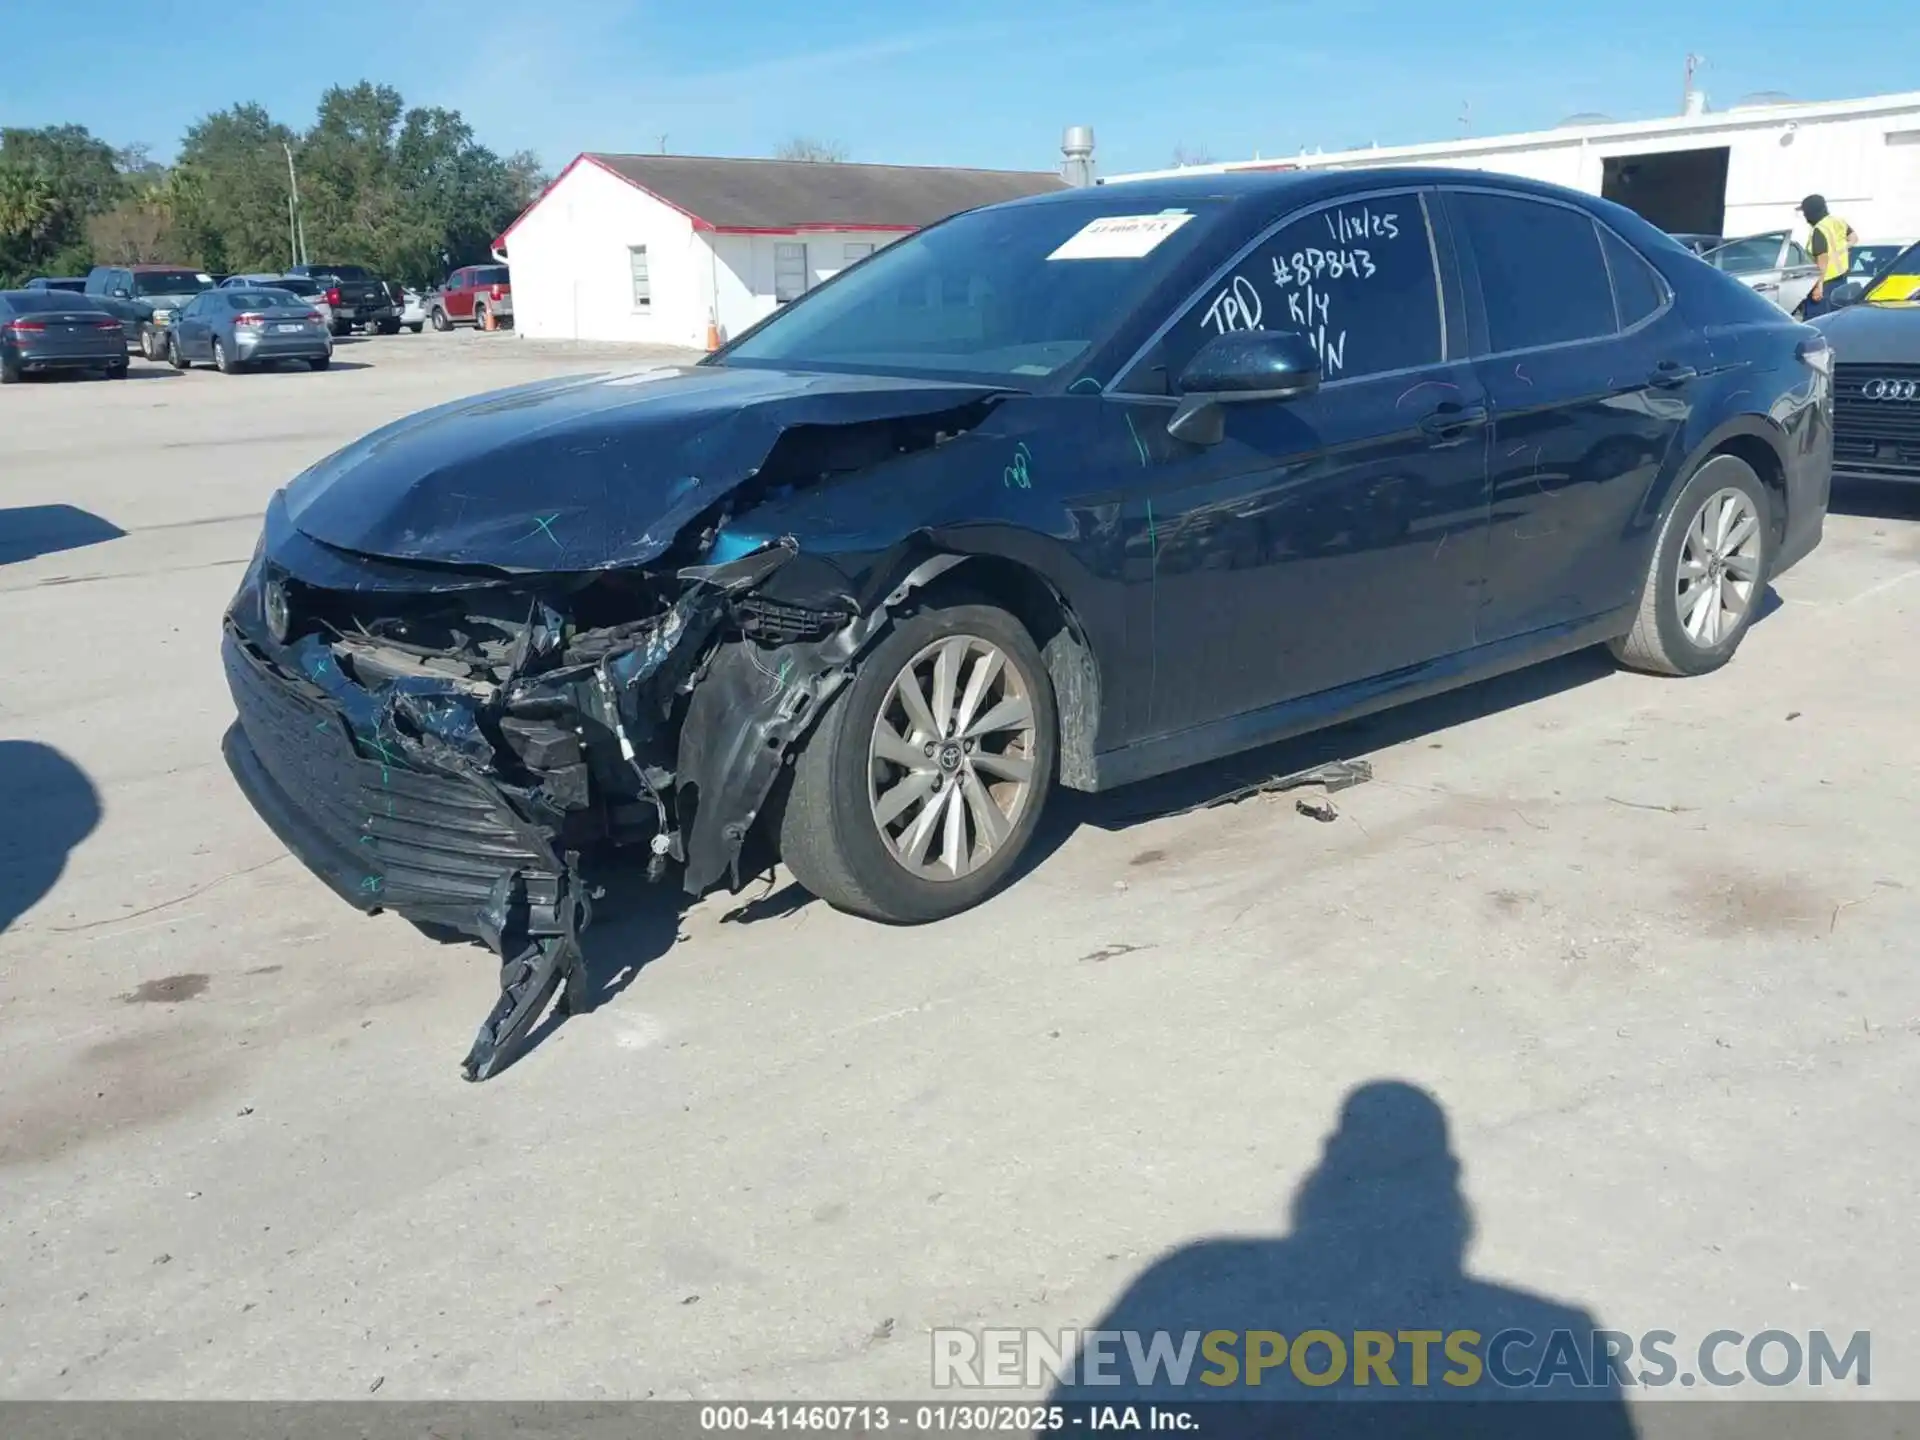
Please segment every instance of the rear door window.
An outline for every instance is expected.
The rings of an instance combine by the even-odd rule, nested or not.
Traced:
[[[1569,343],[1613,335],[1617,328],[1613,290],[1595,221],[1583,210],[1525,196],[1463,191],[1450,195],[1453,212],[1475,253],[1486,315],[1490,351],[1496,353]]]
[[[1623,330],[1631,328],[1659,310],[1666,300],[1665,284],[1648,262],[1635,250],[1612,231],[1602,226],[1599,232],[1613,286],[1619,327]]]

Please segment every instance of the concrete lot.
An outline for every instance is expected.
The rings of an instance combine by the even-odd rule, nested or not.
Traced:
[[[359,918],[287,856],[229,783],[217,746],[231,713],[217,657],[218,622],[273,488],[353,435],[428,403],[545,374],[634,362],[492,335],[425,335],[343,344],[335,371],[230,378],[136,363],[128,382],[32,384],[0,392],[0,929],[0,1394],[37,1397],[904,1396],[928,1391],[930,1326],[1091,1326],[1153,1261],[1218,1235],[1277,1239],[1349,1092],[1383,1078],[1425,1086],[1446,1113],[1476,1231],[1467,1269],[1633,1330],[1872,1330],[1874,1394],[1920,1398],[1913,1197],[1920,1192],[1920,742],[1920,494],[1842,492],[1822,549],[1790,576],[1733,667],[1697,682],[1630,676],[1589,655],[1178,782],[1061,805],[1042,864],[978,912],[912,933],[854,922],[777,885],[676,910],[671,892],[620,887],[590,934],[595,957],[630,967],[618,994],[481,1087],[455,1071],[496,984],[484,951],[433,944],[397,917]],[[1284,797],[1172,814],[1247,777],[1338,754],[1370,756],[1379,779],[1337,797],[1338,823],[1313,824]],[[1208,1324],[1300,1329],[1269,1297]],[[1320,1281],[1343,1284],[1337,1246]]]

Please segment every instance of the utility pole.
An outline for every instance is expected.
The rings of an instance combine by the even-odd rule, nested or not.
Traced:
[[[289,202],[290,248],[293,257],[289,268],[305,263],[306,257],[303,220],[300,216],[296,174],[293,153],[289,143],[282,142],[288,166],[290,188]]]

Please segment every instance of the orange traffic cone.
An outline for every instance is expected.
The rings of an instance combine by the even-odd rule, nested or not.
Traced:
[[[716,320],[710,315],[706,336],[706,347],[707,352],[713,352],[720,348],[720,335]]]
[[[489,308],[483,312],[483,329],[487,331],[495,331],[498,327],[497,318],[493,310]]]

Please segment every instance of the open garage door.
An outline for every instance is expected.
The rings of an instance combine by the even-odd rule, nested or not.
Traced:
[[[1724,234],[1726,184],[1729,159],[1728,147],[1609,157],[1603,160],[1602,197],[1630,208],[1652,224],[1670,233]]]

